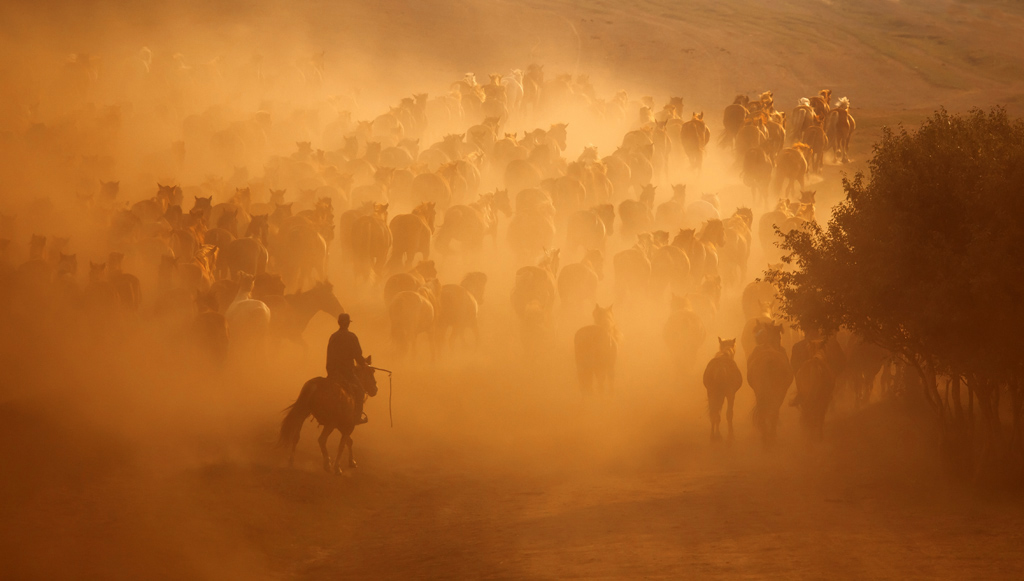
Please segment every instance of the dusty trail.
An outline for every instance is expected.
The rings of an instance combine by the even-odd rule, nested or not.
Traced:
[[[305,424],[294,471],[273,446],[281,413],[306,378],[323,373],[322,349],[336,324],[325,314],[316,315],[304,336],[308,349],[288,344],[268,360],[215,374],[162,360],[155,340],[140,332],[133,350],[121,355],[56,341],[37,348],[4,333],[0,381],[0,577],[13,579],[662,578],[1020,578],[1023,507],[1017,498],[952,485],[937,458],[931,425],[886,401],[854,413],[849,394],[839,394],[821,444],[802,439],[794,409],[784,405],[778,449],[763,451],[751,424],[752,393],[746,384],[738,394],[733,445],[711,445],[701,373],[715,336],[736,337],[742,327],[737,288],[725,289],[727,308],[690,374],[676,378],[661,339],[661,313],[616,305],[624,340],[616,392],[582,401],[571,365],[571,332],[587,321],[560,316],[540,356],[525,355],[508,302],[514,271],[502,249],[486,249],[478,264],[496,264],[481,314],[483,337],[479,352],[402,362],[393,359],[381,299],[342,287],[341,298],[375,364],[395,370],[395,429],[387,428],[387,386],[366,406],[372,421],[354,433],[359,469],[337,478],[321,472],[315,425]],[[696,2],[458,1],[444,4],[385,2],[259,2],[243,11],[233,2],[185,2],[138,12],[119,2],[0,8],[18,51],[3,56],[5,87],[18,87],[18,66],[55,63],[85,42],[107,57],[144,44],[195,53],[225,44],[224,58],[249,59],[257,45],[269,62],[293,60],[325,47],[330,90],[366,105],[359,118],[421,87],[436,94],[469,69],[480,75],[540,60],[554,72],[579,67],[605,96],[624,86],[637,95],[683,95],[687,108],[704,109],[716,131],[722,106],[736,94],[772,89],[782,110],[825,85],[854,100],[858,122],[849,166],[828,165],[817,182],[819,219],[842,198],[841,175],[863,169],[882,124],[914,123],[941,104],[955,110],[1004,102],[1016,114],[1024,103],[1022,10],[1011,3],[899,2]],[[747,203],[750,193],[733,178],[721,178],[730,160],[713,150],[703,182],[689,175],[694,190],[718,191],[726,210]],[[569,150],[576,152],[590,140],[586,128],[572,128]],[[443,262],[441,280],[454,281],[468,265]],[[250,94],[224,97],[234,105],[257,107]],[[610,267],[598,301],[611,300]],[[765,262],[755,239],[750,270]],[[343,280],[339,264],[331,264],[331,279]]]

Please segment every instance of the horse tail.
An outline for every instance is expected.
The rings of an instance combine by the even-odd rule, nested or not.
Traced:
[[[306,418],[312,413],[313,395],[318,385],[317,378],[305,382],[297,399],[292,405],[287,408],[287,413],[281,424],[278,445],[285,447],[293,448],[298,442],[302,426]]]

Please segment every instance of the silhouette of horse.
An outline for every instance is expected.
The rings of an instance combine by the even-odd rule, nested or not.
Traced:
[[[811,148],[803,143],[796,143],[792,147],[782,150],[776,160],[775,174],[772,183],[772,190],[780,196],[788,196],[795,192],[797,188],[803,189],[809,166],[808,160],[811,156]],[[783,193],[783,186],[786,187]]]
[[[436,318],[437,337],[439,342],[448,339],[449,347],[457,336],[465,346],[465,334],[468,329],[473,332],[477,347],[479,344],[479,330],[477,324],[478,309],[483,302],[484,291],[487,280],[486,274],[479,272],[471,272],[466,274],[462,281],[459,285],[449,284],[442,286],[438,300],[438,310]],[[450,328],[451,334],[447,335]]]
[[[828,141],[828,145],[833,151],[834,160],[849,163],[848,151],[850,138],[856,127],[856,123],[850,111],[850,106],[848,98],[844,97],[839,99],[836,108],[831,110],[828,114],[825,125],[825,130]]]
[[[622,337],[616,328],[611,306],[603,308],[596,304],[593,312],[594,324],[583,327],[576,332],[574,339],[576,368],[581,390],[586,394],[591,394],[595,381],[599,392],[613,386],[618,345]]]
[[[819,439],[823,436],[823,425],[825,415],[831,402],[836,383],[836,378],[826,358],[824,342],[821,338],[809,342],[808,346],[812,355],[800,367],[796,374],[797,399],[795,403],[801,408],[801,422],[803,426],[810,434]]]
[[[703,120],[703,111],[699,114],[693,113],[691,120],[683,124],[681,128],[681,139],[684,151],[689,159],[692,168],[695,168],[699,174],[702,170],[703,160],[706,146],[710,139],[710,132]]]
[[[728,402],[726,417],[728,425],[728,440],[733,440],[733,407],[735,394],[742,385],[742,375],[734,359],[735,355],[735,339],[723,340],[719,337],[719,351],[709,362],[704,372],[703,381],[707,391],[709,411],[711,423],[711,440],[716,441],[722,438],[720,433],[721,411],[724,401]]]
[[[419,253],[423,259],[430,259],[431,236],[433,237],[436,212],[434,202],[425,202],[414,208],[411,213],[397,215],[391,220],[390,227],[392,238],[392,245],[391,256],[388,266],[391,271],[401,270],[409,267]]]
[[[756,345],[747,360],[747,380],[755,393],[754,422],[755,426],[761,433],[763,442],[768,446],[776,441],[779,411],[790,385],[793,381],[793,373],[787,356],[781,344],[783,328],[781,324],[758,322],[755,328],[755,337]]]
[[[289,467],[294,465],[294,455],[303,423],[311,414],[323,428],[319,437],[318,442],[322,453],[324,470],[338,474],[342,472],[340,462],[342,453],[347,445],[349,452],[348,465],[351,469],[357,467],[353,455],[351,435],[359,418],[356,417],[356,402],[342,386],[324,377],[315,377],[304,384],[296,401],[289,407],[280,427],[279,444],[289,450]],[[371,355],[357,363],[355,373],[356,379],[367,396],[374,397],[378,392]],[[341,433],[341,439],[336,457],[332,466],[327,448],[327,441],[335,429]]]
[[[663,338],[668,348],[671,359],[675,362],[676,367],[681,377],[683,373],[691,369],[698,351],[704,343],[706,336],[705,326],[687,298],[673,294],[670,301],[671,312],[663,328]]]
[[[511,302],[522,326],[524,344],[530,344],[532,339],[536,338],[548,321],[556,295],[556,280],[555,275],[558,271],[559,250],[555,249],[546,253],[544,259],[536,266],[526,266],[517,270],[515,284],[511,293]]]
[[[308,290],[285,295],[275,295],[265,296],[263,300],[269,308],[272,316],[270,326],[270,334],[277,338],[290,340],[304,346],[303,333],[315,314],[322,311],[335,318],[345,311],[333,291],[333,285],[328,281],[318,281]]]

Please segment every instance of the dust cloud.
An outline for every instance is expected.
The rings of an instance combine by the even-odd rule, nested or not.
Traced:
[[[851,389],[838,386],[820,440],[801,431],[798,410],[783,403],[778,441],[765,447],[753,421],[754,395],[745,377],[753,326],[743,308],[745,290],[778,255],[760,241],[759,219],[776,204],[754,198],[731,148],[721,144],[723,110],[740,94],[754,99],[772,90],[775,110],[787,113],[826,86],[851,101],[858,124],[844,165],[829,155],[803,188],[817,193],[809,210],[820,224],[843,195],[841,176],[864,168],[881,125],[915,121],[941,104],[959,110],[982,99],[1020,107],[1019,39],[1003,28],[1022,16],[1010,7],[876,2],[867,10],[832,2],[787,2],[777,8],[750,2],[694,4],[474,1],[384,2],[33,2],[0,6],[0,238],[3,244],[0,304],[0,576],[11,579],[466,578],[821,576],[843,570],[851,577],[1007,575],[1018,569],[1019,505],[975,497],[947,481],[934,451],[935,431],[913,401],[881,396],[859,406]],[[585,305],[533,297],[517,312],[517,273],[557,247],[562,268],[581,262],[585,248],[567,246],[568,215],[596,204],[593,184],[575,206],[554,195],[554,239],[543,242],[543,229],[510,234],[515,217],[496,209],[497,234],[431,251],[439,284],[458,284],[469,271],[488,275],[476,318],[480,337],[431,340],[421,333],[405,353],[384,295],[387,278],[410,267],[374,264],[364,273],[353,256],[344,214],[368,201],[389,202],[388,221],[423,202],[404,178],[439,170],[431,145],[464,133],[458,151],[477,171],[437,205],[435,237],[449,219],[443,208],[507,189],[511,209],[524,213],[504,168],[472,140],[486,109],[469,101],[498,75],[542,63],[546,93],[533,103],[508,104],[490,143],[515,132],[517,141],[548,149],[554,179],[591,147],[604,159],[644,125],[641,107],[658,116],[672,97],[681,97],[680,124],[702,113],[711,135],[700,170],[674,143],[663,167],[649,161],[655,210],[685,183],[685,211],[671,229],[700,228],[706,206],[728,221],[738,208],[753,208],[746,270],[733,275],[724,253],[720,297],[701,275],[675,280],[657,292],[622,290],[634,282],[616,272],[615,256],[637,245],[636,224],[623,225],[620,202],[639,199],[644,181],[607,190],[616,218],[604,244],[602,278]],[[245,206],[244,219],[270,213],[267,272],[281,274],[288,295],[328,281],[373,364],[394,372],[375,374],[380,392],[365,403],[369,422],[352,433],[358,467],[333,476],[322,471],[315,422],[305,422],[292,469],[277,442],[280,422],[306,380],[321,375],[336,308],[327,304],[294,332],[274,327],[281,293],[269,292],[270,332],[253,340],[228,321],[226,346],[216,341],[240,274],[223,265],[224,247],[183,232],[220,229],[242,238],[247,224],[196,224]],[[612,308],[619,339],[613,388],[581,394],[573,343],[577,330],[592,323],[593,304]],[[718,350],[717,339],[737,339],[736,361],[745,379],[736,396],[733,440],[713,441],[703,369]],[[318,263],[288,245],[274,216],[272,189],[325,241],[326,258]],[[686,296],[703,330],[690,353],[665,342],[675,294]],[[373,144],[412,151],[413,168],[376,191],[375,171],[385,163],[365,160]],[[396,133],[387,114],[403,119],[416,93],[428,95],[423,116]],[[915,36],[913,48],[890,43],[893,29]],[[223,300],[203,316],[195,292]],[[567,124],[565,144],[549,138],[553,124]],[[190,214],[198,199],[210,196],[214,209]],[[219,246],[216,259],[203,252],[203,243]],[[564,195],[562,182],[541,186]],[[47,239],[33,255],[33,237]]]

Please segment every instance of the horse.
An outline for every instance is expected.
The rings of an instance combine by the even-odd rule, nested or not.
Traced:
[[[392,275],[385,282],[383,290],[383,295],[385,304],[390,304],[393,299],[399,292],[406,291],[415,291],[429,282],[437,278],[437,271],[435,262],[432,260],[421,260],[413,268],[406,272]]]
[[[557,285],[559,296],[563,309],[574,311],[583,305],[596,302],[598,285],[603,276],[604,252],[599,249],[592,249],[587,251],[584,257],[578,263],[566,265],[558,274]]]
[[[706,124],[703,120],[703,111],[699,114],[693,113],[691,120],[682,124],[681,131],[681,141],[685,152],[690,162],[691,167],[696,169],[699,174],[702,170],[703,159],[706,146],[710,139],[710,132]]]
[[[672,291],[685,292],[690,275],[691,267],[690,261],[685,251],[678,247],[670,244],[664,244],[652,250],[650,257],[651,266],[650,291],[653,299],[660,300],[667,289],[672,288]]]
[[[617,253],[613,258],[613,263],[615,278],[614,282],[616,301],[623,301],[628,298],[633,299],[645,299],[649,288],[652,267],[650,257],[650,248],[653,240],[649,232],[637,235],[637,243],[632,247]]]
[[[728,426],[728,440],[733,441],[733,407],[735,395],[743,381],[741,372],[734,359],[735,355],[735,339],[723,340],[719,337],[719,352],[708,362],[703,375],[703,383],[707,391],[709,414],[711,422],[711,441],[720,441],[722,437],[720,432],[721,412],[723,403],[727,401],[726,418]]]
[[[315,281],[326,277],[327,243],[314,224],[305,218],[295,217],[292,221],[283,225],[275,240],[271,240],[270,249],[276,264],[285,281],[291,286],[300,287],[311,281]]]
[[[438,300],[438,310],[436,320],[437,339],[442,342],[447,338],[449,347],[457,336],[465,345],[465,334],[467,330],[472,331],[478,347],[480,338],[477,320],[479,308],[483,301],[483,294],[487,279],[486,273],[478,272],[471,272],[466,274],[462,281],[459,285],[449,284],[442,286]],[[451,330],[450,337],[447,333]]]
[[[372,275],[381,276],[384,270],[389,252],[392,246],[393,238],[387,222],[387,215],[389,204],[374,204],[372,213],[368,215],[357,217],[352,225],[350,244],[352,250],[353,266],[353,275],[355,280],[370,280]]]
[[[798,105],[787,118],[786,137],[786,142],[792,144],[799,141],[806,130],[815,122],[815,114],[810,105],[810,100],[806,98],[802,98],[798,101]]]
[[[694,310],[692,305],[687,298],[672,293],[670,304],[671,311],[663,328],[663,339],[675,364],[680,377],[692,367],[698,351],[706,339],[706,330],[704,324]]]
[[[566,253],[573,254],[581,247],[585,249],[604,249],[607,236],[613,232],[613,227],[615,212],[614,206],[610,204],[600,204],[584,210],[580,210],[572,214],[569,218],[566,227]]]
[[[749,113],[746,107],[749,103],[749,98],[742,95],[736,98],[733,103],[726,107],[723,116],[723,132],[720,138],[720,146],[734,148],[734,141],[737,134],[744,123]]]
[[[747,150],[743,158],[741,174],[743,179],[743,183],[751,189],[752,203],[757,206],[760,197],[763,207],[768,205],[768,195],[774,164],[769,154],[763,146]]]
[[[432,289],[430,285],[425,285],[414,291],[402,291],[396,294],[388,304],[388,310],[391,322],[391,338],[400,356],[410,351],[415,351],[416,340],[421,333],[426,333],[431,350],[431,358],[435,353],[435,337],[433,333],[437,312],[436,283],[436,278]]]
[[[298,344],[305,346],[302,334],[315,314],[322,311],[335,318],[345,311],[333,291],[333,285],[327,280],[316,282],[309,290],[283,295],[271,295],[263,298],[271,313],[270,334],[276,338],[290,340]]]
[[[800,140],[809,146],[810,150],[809,163],[811,172],[818,174],[822,172],[824,154],[828,147],[828,138],[823,127],[818,122],[808,127],[804,132]]]
[[[394,271],[407,268],[419,253],[423,259],[430,259],[431,236],[433,236],[436,213],[435,202],[424,202],[415,207],[411,213],[397,215],[391,220],[390,229],[392,238],[391,251],[391,257],[388,263],[389,270]]]
[[[269,230],[268,215],[253,215],[249,223],[245,237],[232,240],[221,245],[214,245],[218,248],[217,255],[217,269],[223,276],[234,272],[242,271],[255,276],[265,272],[269,261],[269,253],[266,247],[268,242]]]
[[[529,262],[541,255],[554,244],[557,231],[553,220],[554,208],[548,203],[526,208],[517,203],[517,208],[508,225],[506,236],[518,264]]]
[[[859,335],[853,335],[847,345],[847,382],[852,385],[855,397],[855,405],[859,408],[869,404],[875,379],[888,356],[887,352],[882,348],[868,341]]]
[[[761,432],[762,440],[767,447],[776,441],[779,411],[790,385],[793,381],[793,374],[789,360],[780,342],[784,328],[781,324],[758,322],[755,327],[755,336],[756,346],[747,358],[747,380],[755,394],[754,421],[755,427]]]
[[[857,125],[850,111],[849,99],[844,97],[839,99],[836,108],[831,110],[828,115],[825,129],[829,144],[833,150],[834,159],[843,163],[849,163],[848,151],[850,138]]]
[[[762,313],[766,304],[770,310],[775,310],[778,306],[778,289],[771,283],[762,279],[751,282],[744,288],[741,299],[744,317],[749,320],[756,317]],[[769,269],[773,269],[773,265],[769,265]]]
[[[341,474],[340,462],[342,453],[347,446],[349,453],[348,464],[349,468],[356,468],[357,464],[353,457],[351,434],[359,420],[356,416],[357,404],[349,393],[338,384],[323,377],[315,377],[304,384],[296,401],[289,407],[280,427],[279,445],[289,450],[289,467],[294,466],[294,456],[303,423],[311,414],[323,427],[318,441],[322,454],[324,471]],[[359,361],[355,369],[356,379],[367,396],[374,397],[378,392],[371,355]],[[327,441],[335,429],[341,433],[341,440],[333,466],[327,449]]]
[[[574,337],[575,358],[578,378],[582,392],[586,395],[592,393],[595,382],[600,393],[613,386],[618,347],[621,336],[616,327],[611,304],[605,309],[596,304],[593,313],[594,324],[579,328]]]
[[[720,262],[725,282],[740,284],[746,279],[747,268],[750,254],[751,236],[751,227],[753,219],[753,212],[748,208],[738,208],[731,217],[723,221],[725,242],[719,252],[720,256]]]
[[[544,258],[535,266],[527,266],[517,269],[514,287],[511,293],[511,301],[514,309],[522,324],[524,344],[528,344],[541,330],[547,322],[553,306],[556,294],[556,282],[555,275],[558,271],[559,250],[555,249],[545,253]]]
[[[776,161],[775,173],[772,183],[772,190],[781,197],[783,195],[782,188],[786,186],[784,194],[788,196],[793,193],[797,186],[802,191],[808,170],[808,161],[812,152],[811,148],[803,143],[798,143],[780,152]]]
[[[225,314],[232,337],[251,344],[255,346],[257,350],[262,350],[263,342],[270,328],[271,316],[270,310],[264,302],[250,298],[250,294],[253,288],[254,277],[244,272],[238,272],[239,288],[235,298],[229,306]]]
[[[668,200],[658,205],[655,212],[654,221],[655,228],[667,231],[673,231],[684,226],[685,218],[686,184],[674,184],[672,187],[672,197]]]
[[[796,374],[797,399],[794,403],[801,409],[801,424],[809,434],[818,439],[822,438],[824,418],[832,399],[836,383],[836,377],[827,360],[823,339],[817,339],[809,342],[809,350],[812,355],[800,367]]]
[[[656,186],[648,184],[643,187],[637,200],[625,200],[620,203],[618,210],[622,225],[620,233],[624,239],[631,239],[640,233],[650,231],[654,223],[654,217],[653,213]]]
[[[507,216],[512,215],[507,191],[499,190],[492,193],[482,194],[477,201],[467,205],[454,205],[445,212],[444,222],[439,228],[435,238],[438,250],[443,253],[449,252],[451,241],[458,241],[466,251],[476,253],[481,250],[484,238],[489,234],[496,243],[499,210]]]

